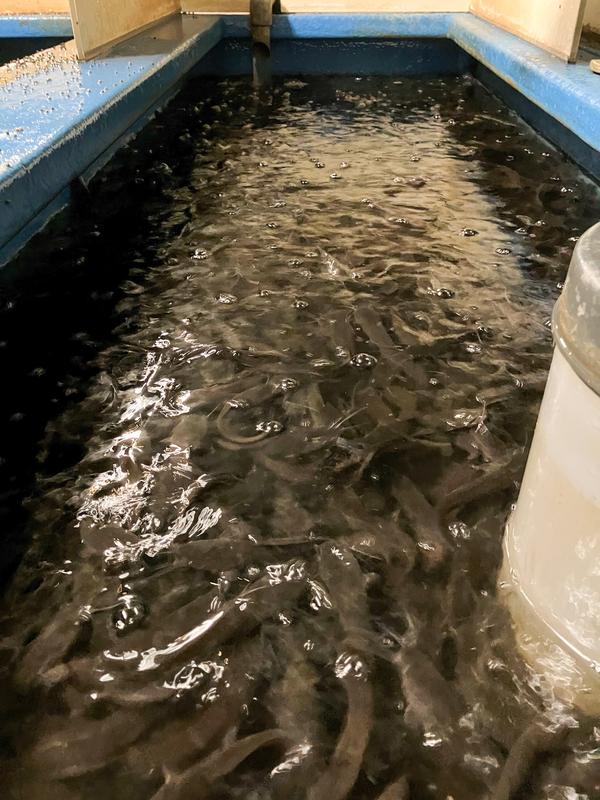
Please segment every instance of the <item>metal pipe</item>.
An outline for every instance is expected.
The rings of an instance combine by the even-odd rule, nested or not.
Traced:
[[[527,659],[549,679],[559,694],[591,711],[600,711],[600,223],[584,233],[575,247],[566,283],[553,312],[553,333],[556,347],[518,500],[505,530],[504,559],[500,583],[513,615],[518,642]]]
[[[251,0],[250,5],[250,19],[251,35],[253,44],[262,44],[270,53],[271,43],[271,31],[273,19],[273,10],[276,0]]]
[[[252,53],[254,80],[255,84],[260,85],[271,82],[271,35],[274,7],[277,12],[279,5],[279,0],[250,0],[250,23],[252,43]]]

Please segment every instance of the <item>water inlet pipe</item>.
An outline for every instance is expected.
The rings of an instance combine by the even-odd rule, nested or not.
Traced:
[[[278,13],[280,6],[279,0],[250,0],[250,23],[252,46],[252,54],[254,81],[258,86],[270,83],[271,77],[271,36],[274,10]]]
[[[600,223],[587,230],[576,245],[563,291],[555,306],[552,321],[555,350],[517,504],[508,521],[504,541],[504,556],[499,585],[512,613],[519,647],[532,666],[549,681],[553,691],[559,696],[584,708],[589,713],[600,713]]]
[[[262,45],[270,55],[271,43],[271,33],[273,18],[273,8],[275,4],[275,0],[251,0],[250,7],[250,18],[251,36],[253,45]]]

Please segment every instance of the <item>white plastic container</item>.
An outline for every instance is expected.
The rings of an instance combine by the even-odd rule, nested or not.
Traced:
[[[553,326],[556,348],[516,508],[507,523],[504,545],[504,561],[500,583],[515,620],[518,642],[528,660],[547,677],[559,694],[591,711],[600,711],[600,224],[585,233],[576,246],[563,293],[554,310]]]

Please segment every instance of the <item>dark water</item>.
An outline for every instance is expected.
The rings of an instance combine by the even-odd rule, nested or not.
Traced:
[[[598,188],[480,87],[464,78],[447,80],[339,79],[276,82],[271,96],[254,96],[249,81],[193,84],[78,197],[74,206],[27,249],[2,287],[2,497],[5,587],[0,628],[0,758],[4,798],[150,798],[471,799],[581,800],[600,797],[600,722],[566,707],[521,660],[495,588],[504,520],[517,493],[551,354],[549,319],[577,237],[600,216]]]

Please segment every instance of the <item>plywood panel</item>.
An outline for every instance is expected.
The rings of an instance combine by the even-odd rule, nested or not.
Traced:
[[[469,11],[469,0],[371,0],[305,0],[281,0],[281,11],[291,13],[309,12],[314,13],[403,13]],[[249,0],[182,0],[182,11],[195,12],[247,13],[249,9]]]
[[[540,46],[566,60],[574,60],[578,48],[582,25],[585,0],[472,0],[471,5],[472,12],[517,35]]]
[[[0,14],[34,14],[39,13],[43,14],[52,13],[69,13],[69,0],[0,0]]]
[[[70,0],[72,18],[75,37],[80,58],[89,58],[104,50],[110,45],[122,40],[135,31],[139,30],[168,15],[180,11],[180,0]]]
[[[600,32],[600,0],[587,0],[584,16],[584,20],[583,23],[585,28],[589,28],[597,32]]]

